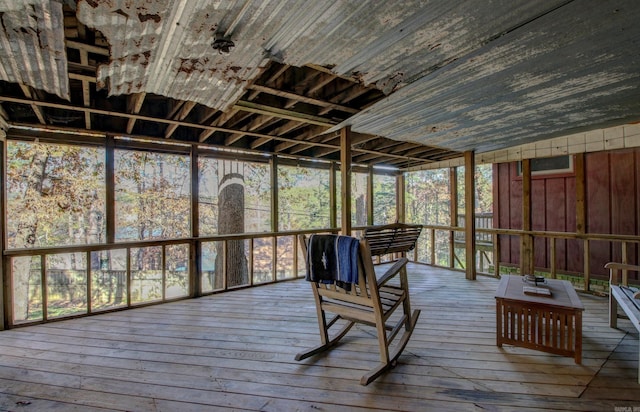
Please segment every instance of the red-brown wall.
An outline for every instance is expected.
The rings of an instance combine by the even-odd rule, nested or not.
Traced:
[[[640,148],[585,154],[586,204],[586,233],[640,235]],[[559,232],[576,232],[576,183],[575,172],[556,175],[532,176],[532,229]],[[494,227],[522,229],[522,181],[516,171],[516,163],[494,164]],[[583,250],[582,241],[556,239],[556,267],[558,271],[583,272]],[[621,261],[620,243],[592,241],[590,245],[590,266],[592,274],[597,277],[608,277],[603,265],[610,261]],[[519,264],[519,237],[501,236],[501,262]],[[549,239],[535,238],[535,267],[550,268]],[[638,263],[638,246],[630,244],[627,251],[629,263]]]

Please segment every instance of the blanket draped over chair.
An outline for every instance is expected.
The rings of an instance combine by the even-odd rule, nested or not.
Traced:
[[[311,235],[309,241],[308,252],[306,258],[306,280],[315,282],[330,283],[336,282],[339,287],[347,290],[351,290],[351,284],[358,284],[358,267],[357,262],[359,247],[359,243],[358,239],[348,236],[330,235]]]

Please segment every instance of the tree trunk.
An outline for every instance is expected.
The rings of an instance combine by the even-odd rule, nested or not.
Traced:
[[[244,179],[241,173],[229,173],[224,175],[220,181],[218,199],[218,234],[225,234],[244,233]],[[247,284],[249,280],[248,267],[245,252],[244,240],[231,240],[227,242],[226,255],[226,264],[224,264],[224,253],[223,242],[217,243],[217,250],[215,268],[214,290],[224,287],[223,278],[227,279],[226,286],[230,287]]]
[[[25,320],[29,318],[29,303],[32,297],[30,292],[30,288],[32,273],[39,273],[39,265],[33,266],[34,260],[30,258],[19,258],[13,260],[13,265],[12,269],[13,275],[13,299],[14,321]],[[31,193],[36,192],[40,196],[42,192],[42,187],[49,156],[48,151],[44,150],[42,151],[36,150],[32,159],[27,180],[27,188],[24,196],[28,197]],[[17,229],[15,247],[33,248],[36,243],[38,222],[36,217],[34,220],[29,222],[23,226]],[[40,278],[33,280],[39,283]],[[42,296],[39,296],[40,303]]]
[[[360,195],[355,199],[356,213],[356,219],[355,226],[367,226],[367,215],[366,208],[365,199],[364,195]]]

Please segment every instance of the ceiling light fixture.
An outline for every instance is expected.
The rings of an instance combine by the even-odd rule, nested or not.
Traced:
[[[214,41],[211,45],[213,49],[218,51],[221,54],[228,54],[235,45],[233,41],[229,37],[225,37],[222,35],[216,34]]]

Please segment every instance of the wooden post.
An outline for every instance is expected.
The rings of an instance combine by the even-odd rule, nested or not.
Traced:
[[[499,164],[495,163],[492,166],[492,196],[493,200],[492,204],[493,212],[493,218],[492,227],[495,229],[500,227],[500,219],[499,217],[501,212],[499,199],[501,192],[499,174]],[[496,277],[500,277],[501,249],[501,244],[502,236],[494,233],[492,234],[494,267],[494,274]]]
[[[196,239],[200,236],[199,229],[199,169],[198,150],[197,145],[192,145],[190,154],[191,170],[190,168],[191,178],[191,219],[192,237]],[[202,289],[200,272],[201,254],[201,242],[198,240],[190,242],[189,265],[189,294],[191,297],[202,296]]]
[[[576,233],[581,234],[581,235],[586,233],[586,191],[585,168],[585,164],[584,153],[575,154],[575,159],[574,164],[575,168],[576,186]]]
[[[5,281],[5,273],[10,273],[8,265],[11,260],[8,258],[3,258],[0,267],[0,287],[2,287],[2,293],[0,293],[0,331],[9,327],[10,319],[7,317],[10,312],[9,302],[11,301],[9,291],[10,282]],[[8,125],[5,120],[4,115],[0,113],[0,166],[2,181],[6,183],[6,166],[5,162],[6,144],[6,130],[8,130]],[[5,189],[0,192],[0,212],[3,217],[0,221],[0,253],[4,254],[6,237],[5,218],[6,216],[4,195]]]
[[[531,163],[530,159],[524,159],[522,162],[522,231],[531,231],[532,227],[531,206]],[[533,237],[529,234],[525,234],[521,237],[520,264],[520,269],[521,275],[526,274],[533,274],[534,270],[533,249]]]
[[[556,255],[556,238],[554,237],[549,238],[550,244],[550,268],[551,272],[550,275],[552,279],[556,279],[557,275],[556,260],[557,253]]]
[[[342,226],[341,231],[343,235],[351,235],[352,228],[351,217],[351,129],[349,125],[341,129],[340,134],[341,152],[340,156],[341,164],[341,193],[342,207],[341,214]]]
[[[336,171],[337,167],[335,162],[331,162],[330,167],[329,181],[330,193],[329,203],[330,211],[329,209],[330,217],[330,228],[337,228],[337,207],[336,184]]]
[[[115,242],[115,162],[114,158],[115,146],[115,140],[113,135],[107,135],[105,145],[105,205],[106,236],[106,240],[109,245]]]
[[[449,179],[451,199],[450,204],[450,226],[454,227],[458,227],[458,219],[457,200],[458,196],[457,173],[457,168],[452,166],[449,170]],[[449,255],[450,267],[455,267],[455,236],[456,232],[452,229],[449,234]]]
[[[475,155],[473,151],[468,151],[464,153],[465,165],[465,241],[466,279],[472,280],[476,280],[476,266],[475,262],[476,254],[475,237],[476,239],[475,224]]]
[[[405,192],[405,178],[404,173],[399,173],[401,174],[396,175],[396,218],[398,222],[406,223],[406,214],[405,205],[406,201]]]
[[[271,169],[271,186],[272,196],[271,200],[272,232],[279,232],[279,217],[280,213],[279,208],[278,163],[278,157],[272,154],[270,163]],[[273,257],[272,262],[272,277],[271,281],[277,280],[277,269],[278,265],[277,258],[277,236],[273,236],[272,240],[271,251]]]
[[[366,209],[367,221],[367,225],[374,225],[374,197],[373,182],[374,176],[373,171],[373,167],[369,165],[368,169],[367,190],[367,202]]]
[[[494,264],[494,274],[496,277],[500,277],[500,258],[499,260],[500,254],[500,244],[499,235],[495,233],[493,235],[492,233],[493,242]]]
[[[587,220],[586,183],[585,159],[584,153],[579,153],[575,155],[574,161],[576,188],[576,232],[579,237],[586,234],[587,230]],[[590,281],[589,241],[583,236],[583,254],[584,290],[588,292]]]
[[[279,222],[278,218],[279,214],[278,187],[278,158],[275,156],[271,156],[270,162],[271,186],[271,230],[276,233],[279,229]]]

